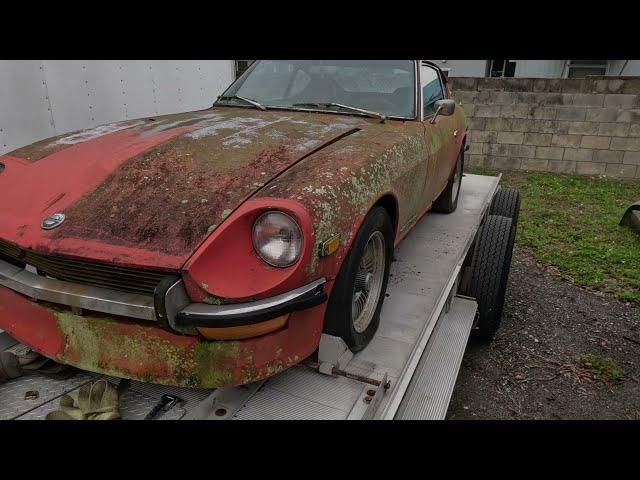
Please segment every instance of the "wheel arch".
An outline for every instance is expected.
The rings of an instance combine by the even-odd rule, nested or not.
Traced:
[[[353,352],[359,351],[366,346],[373,337],[377,328],[393,256],[394,239],[383,242],[385,259],[384,272],[380,272],[382,276],[381,290],[370,321],[362,331],[358,330],[353,326],[352,311],[347,307],[347,303],[352,306],[353,289],[357,280],[355,275],[360,267],[360,262],[370,234],[375,228],[380,227],[385,238],[394,236],[397,229],[398,219],[398,204],[395,197],[391,192],[379,197],[369,208],[353,228],[353,234],[343,246],[344,255],[340,262],[327,304],[323,326],[323,332],[342,338]],[[390,222],[385,219],[380,209],[387,212]]]
[[[370,211],[377,206],[383,207],[387,212],[390,218],[393,228],[394,234],[396,237],[398,233],[399,213],[399,204],[396,196],[389,192],[383,195],[373,204],[369,210]]]
[[[362,228],[362,224],[369,213],[376,207],[382,207],[386,211],[390,218],[394,236],[393,240],[394,244],[398,236],[399,226],[399,203],[397,197],[391,192],[387,192],[378,197],[370,206],[366,212],[360,216],[358,221],[354,225],[350,235],[347,236],[347,241],[341,246],[342,254],[338,257],[342,259],[335,264],[333,273],[330,277],[337,276],[341,268],[343,263],[346,259],[358,232]]]

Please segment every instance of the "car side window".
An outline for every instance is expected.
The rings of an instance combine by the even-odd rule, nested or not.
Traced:
[[[425,119],[434,116],[436,109],[435,102],[444,98],[442,87],[439,76],[436,70],[428,66],[424,65],[421,68],[422,97],[423,101],[423,116]]]

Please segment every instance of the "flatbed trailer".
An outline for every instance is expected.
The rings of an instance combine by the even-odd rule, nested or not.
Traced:
[[[469,277],[470,262],[479,229],[486,217],[500,180],[496,177],[466,174],[463,179],[457,210],[450,214],[427,213],[395,249],[390,279],[377,333],[369,345],[353,355],[339,338],[323,335],[317,356],[266,380],[239,387],[208,389],[177,388],[132,381],[120,396],[120,412],[123,419],[144,419],[168,394],[181,399],[156,418],[165,419],[444,419],[468,339],[476,318],[478,305],[475,299],[460,294]],[[116,385],[122,380],[88,372],[80,372],[66,380],[55,380],[37,374],[25,376],[0,384],[0,419],[44,419],[47,413],[58,408],[60,397],[94,380],[105,378]],[[0,330],[0,350],[18,351],[25,348]]]

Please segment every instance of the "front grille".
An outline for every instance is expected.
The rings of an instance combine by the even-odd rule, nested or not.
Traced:
[[[169,275],[168,273],[151,270],[117,266],[110,264],[45,255],[22,249],[6,242],[0,240],[0,257],[4,256],[11,259],[26,263],[35,267],[38,271],[56,279],[135,293],[153,294],[155,288],[163,277]]]

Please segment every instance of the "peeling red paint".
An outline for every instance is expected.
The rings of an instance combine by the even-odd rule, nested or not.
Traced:
[[[108,244],[102,244],[93,249],[92,239],[74,237],[64,238],[54,237],[53,231],[45,231],[40,228],[42,220],[52,213],[63,212],[101,184],[111,172],[133,156],[157,146],[184,132],[178,128],[152,137],[142,138],[138,132],[123,131],[103,136],[86,143],[76,144],[32,164],[25,164],[10,157],[0,157],[6,167],[0,179],[0,237],[21,247],[43,252],[51,252],[101,260],[113,260],[120,252]],[[100,218],[102,208],[92,214]],[[50,202],[58,196],[57,202]],[[157,259],[152,264],[159,265]]]
[[[116,263],[123,259],[131,266],[174,269],[182,265],[198,244],[247,198],[306,154],[359,124],[361,120],[348,117],[338,120],[332,115],[275,111],[263,112],[234,108],[219,108],[207,111],[162,117],[154,121],[133,123],[128,128],[83,140],[83,134],[73,134],[78,142],[57,151],[44,141],[28,150],[34,159],[37,152],[47,154],[33,164],[14,159],[24,148],[2,158],[7,167],[1,179],[0,203],[9,207],[0,211],[0,237],[23,248]],[[41,220],[54,212],[64,212],[68,218],[58,229],[47,232],[40,230]],[[49,142],[57,145],[66,140],[58,138]]]
[[[94,191],[68,210],[66,222],[52,234],[53,238],[75,237],[100,240],[105,243],[117,245],[138,246],[168,254],[189,254],[209,232],[209,227],[223,222],[223,211],[233,209],[244,201],[256,188],[254,184],[258,179],[267,182],[270,177],[295,160],[288,147],[282,145],[271,150],[265,149],[261,151],[242,168],[225,169],[203,168],[192,155],[180,155],[175,144],[168,144],[127,163],[120,168]],[[102,210],[104,214],[96,217],[95,212]]]

